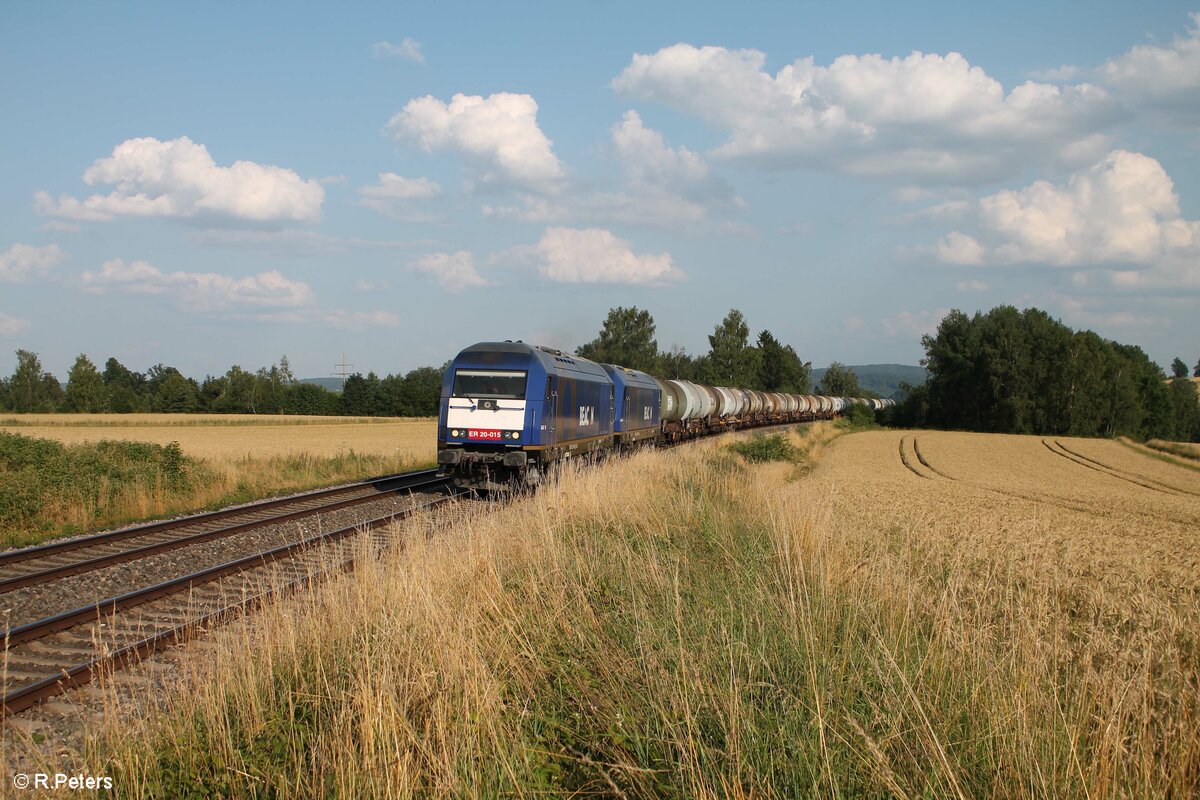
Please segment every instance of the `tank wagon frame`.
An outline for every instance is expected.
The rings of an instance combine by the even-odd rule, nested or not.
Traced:
[[[493,491],[518,489],[538,484],[549,465],[580,456],[681,441],[722,432],[769,425],[830,419],[846,412],[854,403],[880,410],[894,404],[889,400],[806,396],[699,384],[684,380],[663,379],[618,365],[603,364],[550,348],[508,341],[478,343],[463,350],[450,364],[443,377],[438,424],[438,465],[456,486]]]

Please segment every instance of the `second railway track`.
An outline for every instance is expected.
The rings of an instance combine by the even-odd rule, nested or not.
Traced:
[[[0,594],[70,576],[267,526],[376,501],[387,496],[438,486],[444,483],[435,470],[422,471],[383,477],[348,485],[253,503],[244,506],[142,525],[0,553]]]

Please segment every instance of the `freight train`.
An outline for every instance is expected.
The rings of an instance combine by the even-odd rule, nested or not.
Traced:
[[[547,347],[509,341],[477,343],[460,352],[444,373],[438,424],[438,464],[456,486],[491,491],[516,490],[538,484],[549,465],[566,459],[674,442],[717,433],[760,426],[834,418],[858,403],[880,410],[894,403],[890,400],[801,395],[702,385],[684,380],[667,380],[618,365],[603,364]]]

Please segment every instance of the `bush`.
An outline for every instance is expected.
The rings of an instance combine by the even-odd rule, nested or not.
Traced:
[[[747,439],[729,445],[729,448],[751,462],[786,461],[795,461],[800,453],[784,434],[757,434]]]
[[[862,404],[851,405],[844,418],[846,424],[851,428],[860,429],[876,427],[876,414],[874,410]]]
[[[116,509],[154,495],[185,495],[211,475],[195,460],[183,455],[177,443],[163,445],[125,441],[104,441],[71,445],[0,431],[0,545],[21,544],[54,532],[67,533],[93,526]]]

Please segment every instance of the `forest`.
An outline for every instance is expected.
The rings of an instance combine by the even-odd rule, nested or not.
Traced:
[[[1138,347],[1108,340],[1089,330],[1076,331],[1041,310],[1000,306],[972,316],[955,309],[942,319],[935,333],[922,338],[929,378],[924,385],[907,388],[907,399],[895,409],[894,425],[1022,434],[1149,438],[1188,441],[1200,440],[1200,410],[1195,382],[1188,379],[1186,363],[1177,357],[1172,364],[1172,379]],[[1193,372],[1200,378],[1200,361]]]

